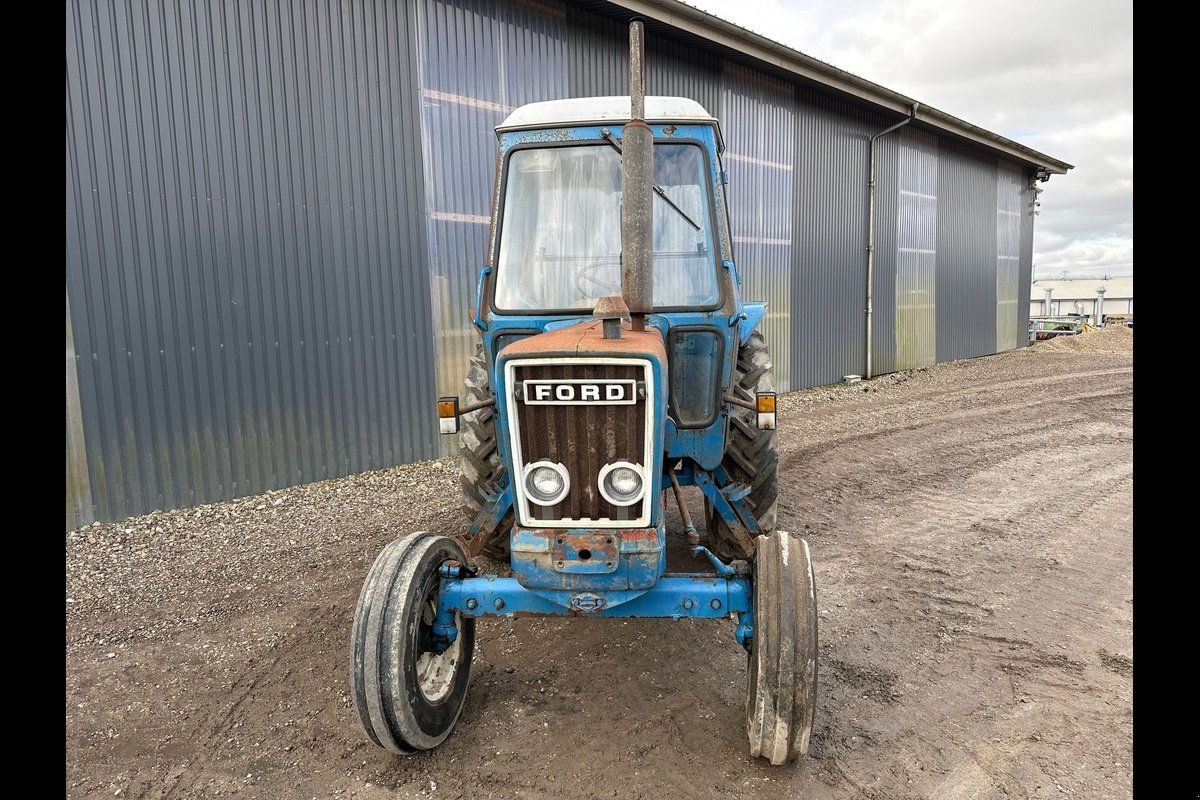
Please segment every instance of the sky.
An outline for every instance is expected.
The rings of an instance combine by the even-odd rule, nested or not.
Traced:
[[[688,4],[798,50],[803,53],[1075,166],[1043,183],[1033,241],[1034,280],[1133,275],[1132,0],[732,0],[685,0]]]

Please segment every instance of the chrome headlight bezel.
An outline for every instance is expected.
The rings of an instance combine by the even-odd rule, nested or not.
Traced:
[[[598,477],[598,488],[603,498],[611,505],[618,507],[628,507],[638,502],[645,496],[648,479],[645,469],[641,466],[627,461],[618,461],[605,465],[600,471]],[[624,495],[616,492],[615,488],[609,486],[608,478],[616,469],[629,469],[638,477],[638,486],[634,492]]]
[[[553,507],[562,501],[569,492],[571,483],[569,472],[561,462],[554,462],[547,460],[540,460],[526,465],[523,470],[522,483],[524,494],[530,502],[543,507]],[[533,483],[535,470],[549,469],[561,477],[563,484],[557,493],[550,495],[546,495],[537,490]]]

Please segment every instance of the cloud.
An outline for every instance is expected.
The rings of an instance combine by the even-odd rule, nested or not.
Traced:
[[[799,51],[1073,165],[1075,169],[1046,183],[1035,225],[1034,263],[1054,264],[1057,271],[1109,269],[1132,271],[1133,124],[1132,119],[1132,4],[1125,0],[977,0],[950,4],[940,0],[764,0],[748,4],[739,0],[686,0],[690,4],[794,48]]]

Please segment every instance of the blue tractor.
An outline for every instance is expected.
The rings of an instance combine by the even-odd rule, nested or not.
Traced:
[[[441,432],[459,435],[463,501],[471,525],[464,541],[434,532],[415,532],[384,547],[366,577],[355,612],[351,648],[351,690],[364,732],[373,743],[401,754],[433,749],[449,735],[462,709],[469,683],[476,617],[530,615],[736,619],[734,637],[748,652],[747,730],[751,753],[777,765],[806,756],[812,727],[817,669],[817,615],[813,573],[807,542],[776,528],[777,465],[775,400],[767,345],[757,329],[766,305],[743,300],[728,225],[719,123],[696,102],[678,97],[644,97],[642,24],[630,23],[630,96],[549,101],[518,107],[497,129],[499,148],[488,263],[479,274],[472,319],[481,336],[465,382],[466,398],[439,398]],[[705,571],[667,573],[666,494],[672,491],[690,549]],[[704,496],[705,547],[679,491],[684,484],[699,487]],[[512,576],[480,573],[479,554],[511,562]]]

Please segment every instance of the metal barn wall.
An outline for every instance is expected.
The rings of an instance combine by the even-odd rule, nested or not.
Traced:
[[[773,382],[778,391],[794,388],[791,373],[791,296],[794,217],[795,155],[795,115],[794,88],[788,84],[730,63],[725,69],[722,101],[720,110],[726,145],[724,164],[730,178],[727,193],[734,258],[743,282],[741,289],[745,298],[765,301],[768,307],[760,328],[767,343],[773,364]]]
[[[628,25],[616,18],[602,17],[567,4],[568,22],[568,79],[569,97],[613,96],[628,93]],[[655,40],[652,33],[647,32],[646,41],[647,68],[646,72],[647,94],[655,94],[656,70],[650,67],[649,61],[653,56]]]
[[[435,391],[423,197],[419,190],[422,161],[416,62],[406,4],[390,2],[242,2],[69,0],[66,19],[66,271],[92,507],[67,519],[68,529],[93,517],[107,521],[159,508],[183,507],[425,458],[438,453],[436,427],[428,410]]]
[[[82,424],[82,413],[69,296],[66,303],[66,329],[65,333],[66,349],[65,392],[66,426],[66,516],[68,529],[78,524],[90,522],[94,519],[89,474],[86,456],[86,444]]]
[[[910,131],[903,128],[877,140],[876,199],[876,224],[873,312],[873,338],[872,371],[877,375],[896,371],[897,309],[896,283],[900,216],[900,161],[903,148],[902,137]]]
[[[1019,288],[1022,200],[1022,177],[1018,169],[997,163],[996,228],[996,291],[997,299],[996,322],[996,350],[1001,351],[1016,349],[1023,338],[1018,334],[1023,332],[1026,344],[1028,339],[1026,330],[1018,331],[1020,293]]]
[[[771,348],[776,386],[783,391],[828,383],[864,368],[867,137],[893,121],[686,45],[651,31],[647,36],[647,93],[690,96],[721,120],[727,147],[724,164],[730,178],[728,194],[735,255],[748,297],[769,303],[763,329]],[[435,289],[439,318],[438,386],[445,393],[458,393],[474,338],[466,314],[486,237],[485,212],[465,210],[490,201],[494,166],[481,162],[495,151],[493,128],[513,105],[552,97],[621,95],[628,91],[627,23],[579,8],[539,2],[504,3],[499,0],[425,0],[421,16],[422,68],[429,208],[443,218],[430,224]],[[503,59],[546,64],[547,68],[524,73],[526,99],[497,100],[484,91],[505,74]],[[475,109],[459,112],[454,125],[441,124],[431,110],[431,93],[440,103],[453,102]],[[448,77],[478,74],[476,85],[445,89]],[[540,35],[520,38],[505,32],[520,19]],[[884,308],[881,314],[890,325],[891,310]]]
[[[936,293],[938,185],[938,152],[936,136],[906,130],[898,139],[897,189],[897,239],[894,252],[897,264],[895,282],[894,369],[899,370],[929,366],[936,361]]]
[[[810,90],[798,89],[796,126],[791,318],[792,390],[840,381],[845,374],[863,374],[865,367],[867,208],[869,162],[868,139],[892,121]]]
[[[428,266],[432,288],[437,350],[437,394],[460,395],[469,361],[479,337],[468,316],[480,267],[485,264],[495,170],[496,137],[493,130],[517,105],[567,96],[566,39],[566,12],[561,6],[527,2],[517,4],[492,0],[426,0],[417,6],[417,50],[420,69],[421,119],[429,247]],[[454,437],[442,437],[442,453],[457,452]],[[425,414],[432,408],[426,398]]]
[[[157,508],[188,506],[445,454],[455,443],[437,438],[430,409],[437,394],[458,394],[475,338],[467,314],[486,247],[495,165],[495,126],[517,105],[538,100],[627,93],[626,12],[593,0],[441,0],[212,4],[69,0],[67,22],[67,245],[68,379],[74,364],[80,402],[68,405],[68,479],[86,459],[87,481],[68,486],[67,528],[92,518],[115,519]],[[897,119],[788,80],[654,22],[647,35],[647,90],[695,98],[723,122],[734,250],[747,297],[769,302],[765,326],[780,391],[825,384],[865,371],[868,140]],[[981,355],[1012,346],[1008,309],[1013,306],[1013,237],[1016,232],[1016,332],[1027,326],[1033,219],[1026,174],[977,150],[911,127],[879,140],[873,364],[877,374],[943,360]],[[1020,230],[1012,226],[1013,194],[1019,195]]]
[[[956,143],[945,142],[939,149],[937,192],[938,197],[936,291],[937,361],[941,362],[996,353],[996,159],[979,157]]]

